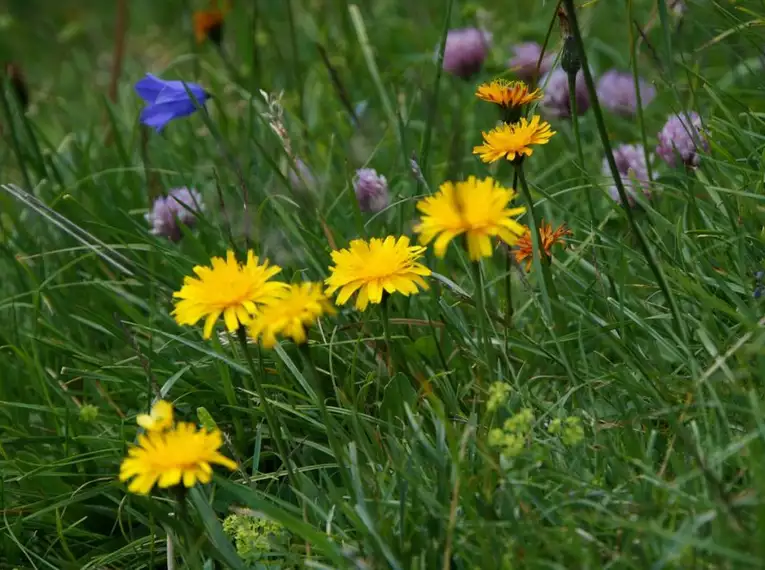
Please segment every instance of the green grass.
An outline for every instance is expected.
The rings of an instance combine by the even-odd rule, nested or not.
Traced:
[[[0,56],[24,67],[33,103],[23,116],[5,91],[9,112],[1,112],[0,183],[17,185],[30,195],[0,194],[0,568],[123,569],[166,568],[167,536],[174,544],[175,568],[485,568],[763,568],[765,472],[765,330],[754,275],[763,268],[765,5],[759,1],[692,0],[682,21],[669,15],[665,0],[584,1],[577,14],[592,73],[634,68],[660,92],[638,121],[603,113],[610,145],[646,141],[651,150],[668,114],[694,108],[708,127],[711,149],[696,170],[671,169],[657,159],[654,198],[629,214],[610,200],[601,171],[603,144],[593,110],[579,119],[578,142],[570,121],[552,120],[557,135],[524,163],[536,217],[569,225],[569,248],[557,249],[546,280],[540,263],[529,272],[507,263],[503,248],[483,262],[479,280],[456,241],[443,261],[428,254],[431,290],[415,296],[389,298],[391,367],[386,366],[386,337],[379,308],[359,313],[349,303],[311,332],[310,357],[287,341],[276,351],[251,348],[251,368],[234,336],[203,341],[200,327],[179,327],[170,316],[173,295],[192,268],[233,247],[242,254],[248,245],[282,267],[285,281],[326,279],[332,249],[359,237],[412,234],[416,200],[446,181],[491,174],[510,187],[514,172],[509,164],[489,168],[470,152],[496,120],[495,109],[471,96],[477,83],[503,73],[510,45],[521,40],[543,41],[555,15],[555,2],[492,0],[482,2],[295,0],[237,2],[227,21],[223,58],[211,45],[193,46],[187,3],[131,2],[127,49],[116,102],[107,99],[113,36],[113,8],[43,10],[42,2],[11,3],[0,43]],[[135,420],[158,394],[172,401],[183,419],[216,423],[226,436],[224,451],[241,465],[231,475],[219,468],[212,484],[195,488],[181,505],[166,491],[138,498],[115,479],[121,460],[138,433]],[[200,114],[172,123],[163,136],[141,131],[133,85],[146,71],[199,82],[214,94],[207,119]],[[438,72],[432,56],[446,29],[479,21],[495,35],[492,52],[482,73],[466,82]],[[200,190],[207,214],[177,245],[149,234],[143,216],[152,198],[183,184]],[[312,192],[289,185],[289,160],[267,121],[261,92],[283,93],[284,121],[296,155],[309,166],[318,183]],[[375,217],[358,212],[349,184],[357,167],[375,167],[391,184],[392,206]],[[502,457],[489,443],[489,432],[526,408],[534,414],[522,448],[516,457]],[[262,384],[292,463],[287,472],[256,384]],[[580,418],[584,438],[576,445],[548,426],[571,416]],[[494,412],[486,408],[492,382],[512,386],[507,403]],[[262,528],[272,531],[257,560],[245,553]],[[410,157],[417,157],[424,180],[412,176]],[[556,50],[561,46],[556,23],[549,41]],[[365,103],[356,125],[349,110]]]

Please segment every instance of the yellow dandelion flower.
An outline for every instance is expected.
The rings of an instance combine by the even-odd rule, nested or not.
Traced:
[[[540,238],[540,246],[547,257],[550,257],[552,248],[556,244],[561,244],[565,245],[565,236],[572,234],[563,224],[553,231],[552,224],[545,224],[543,220],[539,228]],[[526,271],[530,270],[532,264],[533,254],[533,247],[530,230],[527,226],[524,233],[518,241],[514,253],[516,261],[520,264],[525,260],[526,262]]]
[[[533,102],[542,98],[542,93],[540,89],[530,90],[529,86],[523,81],[509,81],[502,79],[496,79],[489,83],[485,83],[479,86],[476,92],[476,96],[481,100],[496,104],[506,108],[519,107]]]
[[[222,314],[228,331],[233,332],[242,324],[247,324],[257,305],[277,298],[288,286],[284,283],[269,280],[281,271],[280,267],[274,265],[270,266],[267,260],[261,265],[258,259],[250,249],[246,264],[239,264],[233,252],[228,250],[226,260],[215,256],[211,261],[211,267],[196,266],[193,270],[197,277],[187,276],[180,291],[175,292],[173,296],[181,300],[177,302],[173,315],[179,325],[195,325],[201,318],[206,318],[203,335],[205,339],[210,338],[214,325]]]
[[[174,421],[172,404],[164,400],[160,400],[153,405],[150,414],[142,414],[138,415],[136,420],[139,426],[148,431],[163,431],[171,427]]]
[[[314,283],[299,283],[291,286],[284,296],[261,307],[256,313],[248,325],[250,336],[266,348],[271,348],[277,344],[277,335],[289,337],[298,345],[307,341],[306,328],[311,326],[322,314],[334,314],[335,310],[327,298],[320,284]]]
[[[514,190],[502,187],[491,176],[481,181],[472,176],[465,181],[456,183],[448,182],[441,185],[439,192],[420,201],[416,206],[423,214],[420,224],[413,229],[420,235],[420,243],[426,245],[435,239],[434,250],[437,257],[443,257],[448,244],[456,237],[466,233],[469,258],[475,261],[492,254],[491,237],[497,237],[509,245],[515,244],[526,228],[513,218],[526,212],[525,207],[511,208],[507,207],[516,195]]]
[[[232,470],[236,467],[235,462],[221,454],[218,450],[224,441],[219,430],[209,431],[199,430],[192,423],[180,423],[173,428],[165,432],[151,431],[139,436],[137,446],[131,447],[121,465],[119,476],[120,481],[125,482],[132,479],[128,487],[128,491],[146,496],[156,484],[162,489],[182,484],[188,488],[198,483],[208,483],[212,476],[212,464],[218,464]]]
[[[427,290],[428,286],[423,277],[432,274],[429,269],[417,261],[425,251],[425,247],[411,246],[408,237],[402,236],[397,239],[393,236],[389,236],[384,239],[372,238],[369,242],[362,240],[352,240],[349,248],[332,252],[332,259],[335,265],[330,268],[331,275],[325,282],[328,287],[326,294],[330,295],[339,289],[336,304],[342,305],[357,291],[356,307],[361,311],[365,310],[369,303],[380,303],[384,292],[391,294],[397,292],[407,295],[418,293],[418,287]]]
[[[511,161],[532,155],[534,145],[546,144],[555,132],[551,130],[550,124],[541,120],[540,116],[536,115],[529,121],[522,117],[519,123],[509,124],[505,123],[487,133],[482,133],[485,144],[474,147],[473,153],[479,155],[483,162],[494,162],[503,158]]]

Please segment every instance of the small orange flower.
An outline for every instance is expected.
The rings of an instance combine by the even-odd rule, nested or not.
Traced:
[[[508,108],[519,107],[533,102],[542,98],[542,93],[540,89],[531,90],[527,84],[522,81],[509,81],[502,79],[496,79],[489,83],[485,83],[479,86],[476,92],[476,98]]]
[[[193,27],[196,40],[199,45],[208,39],[219,45],[222,38],[222,30],[224,17],[230,9],[230,2],[225,0],[220,8],[217,0],[211,0],[209,9],[196,11],[193,14]]]
[[[544,224],[544,220],[539,228],[541,241],[540,245],[546,256],[550,257],[552,247],[556,244],[560,244],[565,246],[565,241],[564,236],[572,234],[563,224],[553,231],[552,224]],[[530,230],[528,227],[525,233],[519,238],[514,251],[515,259],[519,264],[525,260],[526,262],[526,271],[530,271],[533,257],[533,244]]]

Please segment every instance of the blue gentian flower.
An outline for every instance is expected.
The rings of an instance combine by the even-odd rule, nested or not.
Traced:
[[[140,121],[145,125],[153,128],[160,133],[166,125],[174,119],[191,115],[197,110],[199,106],[203,106],[210,95],[198,84],[181,81],[165,81],[147,72],[146,77],[137,82],[135,86],[136,93],[148,104],[141,112]]]

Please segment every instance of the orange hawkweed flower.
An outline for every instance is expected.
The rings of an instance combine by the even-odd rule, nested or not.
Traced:
[[[224,1],[221,8],[217,0],[211,0],[209,9],[196,11],[193,14],[193,27],[196,41],[200,44],[209,39],[219,46],[221,42],[224,17],[230,10],[230,1]]]
[[[551,257],[551,251],[553,246],[557,244],[565,245],[565,235],[571,235],[571,231],[566,228],[565,225],[560,225],[557,229],[553,230],[552,225],[543,223],[539,227],[540,239],[540,246],[546,256]],[[525,270],[530,271],[533,257],[533,245],[531,233],[528,227],[525,233],[518,239],[514,253],[515,259],[520,265],[525,259],[526,265]]]

